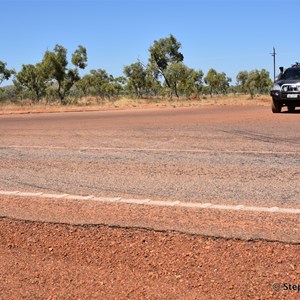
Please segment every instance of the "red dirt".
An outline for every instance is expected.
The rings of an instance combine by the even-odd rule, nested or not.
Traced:
[[[208,238],[171,233],[95,226],[75,226],[14,221],[3,218],[0,222],[0,260],[1,266],[0,281],[1,299],[297,299],[300,295],[289,284],[298,285],[300,273],[299,256],[299,245],[292,245],[259,241],[253,242]],[[280,291],[273,290],[275,282],[281,284]]]

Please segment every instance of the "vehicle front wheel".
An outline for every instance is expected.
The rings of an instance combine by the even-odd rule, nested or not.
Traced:
[[[282,106],[281,102],[273,98],[272,101],[272,112],[275,113],[280,113],[282,108]]]

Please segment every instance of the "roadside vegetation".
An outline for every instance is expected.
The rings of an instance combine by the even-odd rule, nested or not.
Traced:
[[[175,103],[211,102],[217,101],[227,95],[236,99],[236,96],[245,95],[250,99],[258,95],[267,95],[272,85],[270,74],[265,69],[239,72],[236,77],[236,84],[232,86],[232,79],[223,72],[219,72],[212,68],[205,74],[200,70],[195,70],[184,65],[184,56],[181,50],[181,44],[173,35],[155,41],[149,49],[149,58],[147,64],[138,60],[123,68],[124,76],[116,77],[109,74],[102,68],[92,70],[87,74],[79,76],[87,66],[88,58],[86,47],[80,45],[71,55],[71,63],[68,59],[68,50],[61,45],[56,45],[52,51],[46,50],[41,61],[34,64],[23,64],[21,70],[16,71],[7,67],[7,63],[0,60],[0,106],[5,107],[12,105],[73,105],[87,106],[100,105],[120,106],[120,102],[126,105],[141,103]],[[13,85],[5,85],[5,81],[12,79]]]

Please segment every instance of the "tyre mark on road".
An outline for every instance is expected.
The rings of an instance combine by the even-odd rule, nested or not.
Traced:
[[[209,153],[216,154],[214,153],[229,154],[265,154],[276,155],[280,154],[285,155],[294,155],[299,153],[295,151],[271,151],[241,150],[221,150],[199,149],[171,149],[163,148],[159,149],[153,148],[138,148],[116,147],[80,147],[82,148],[75,147],[53,146],[29,146],[21,145],[19,146],[0,146],[0,149],[21,149],[44,150],[67,150],[83,152],[88,151],[118,151],[123,152],[121,151],[132,152],[162,152],[185,153]]]
[[[295,140],[295,139],[286,138],[282,138],[274,136],[264,135],[259,133],[248,131],[236,130],[232,130],[228,131],[226,130],[222,130],[220,131],[228,134],[241,136],[252,140],[256,140],[265,142],[270,143],[284,142],[285,143],[300,145],[300,143],[299,139]]]

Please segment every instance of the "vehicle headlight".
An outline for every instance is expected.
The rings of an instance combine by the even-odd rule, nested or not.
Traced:
[[[272,88],[272,91],[280,91],[281,90],[281,86],[279,84],[275,84]]]

